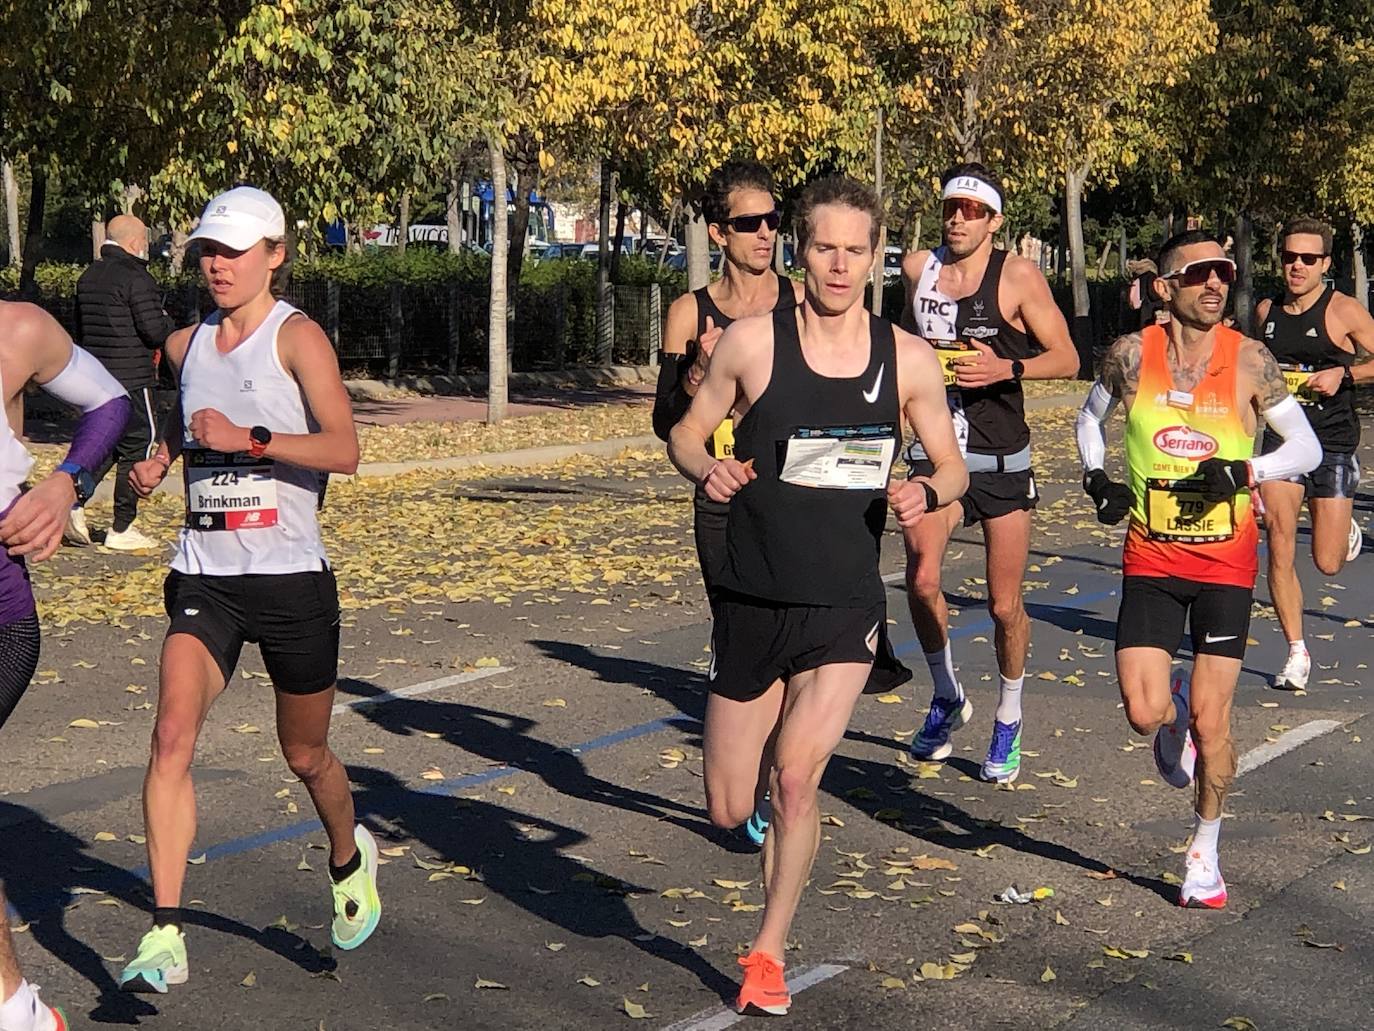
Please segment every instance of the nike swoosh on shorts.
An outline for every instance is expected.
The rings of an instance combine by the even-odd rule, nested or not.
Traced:
[[[1210,633],[1206,633],[1204,636],[1205,643],[1218,643],[1236,639],[1238,635],[1233,635],[1215,636]]]

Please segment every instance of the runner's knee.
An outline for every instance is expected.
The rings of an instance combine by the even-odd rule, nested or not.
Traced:
[[[1230,710],[1213,711],[1209,709],[1192,713],[1192,732],[1196,748],[1205,756],[1215,755],[1231,749],[1230,730]]]
[[[939,600],[941,593],[941,573],[938,566],[914,560],[908,562],[907,573],[907,584],[911,597],[927,607],[933,607]]]
[[[166,775],[179,775],[189,772],[193,761],[198,734],[198,723],[193,719],[175,715],[159,714],[153,729],[151,755],[152,768],[158,773]]]
[[[793,761],[782,765],[776,769],[773,775],[773,788],[772,803],[774,814],[785,822],[793,822],[804,819],[815,809],[817,792],[817,771],[814,763]]]
[[[288,745],[283,747],[283,753],[289,768],[302,782],[309,783],[319,779],[330,765],[332,757],[327,745]]]
[[[1333,576],[1341,572],[1345,564],[1346,555],[1344,550],[1338,553],[1323,554],[1314,550],[1313,558],[1316,568],[1326,576]],[[1340,548],[1345,549],[1346,545],[1342,540]]]
[[[1124,708],[1128,723],[1137,734],[1148,735],[1153,733],[1164,724],[1168,715],[1167,704],[1162,706],[1141,694],[1123,698]]]
[[[1003,597],[990,597],[987,604],[988,610],[995,623],[1005,627],[1013,625],[1026,617],[1024,606],[1020,592]]]

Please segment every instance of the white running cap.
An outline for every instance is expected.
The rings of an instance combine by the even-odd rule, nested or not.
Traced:
[[[953,177],[943,190],[941,201],[953,198],[970,198],[982,202],[995,214],[1002,214],[1003,204],[1001,195],[992,185],[973,175],[961,175]]]
[[[270,194],[252,187],[240,186],[214,197],[206,206],[196,229],[190,236],[188,242],[203,239],[213,240],[235,250],[247,250],[264,238],[280,238],[286,235],[285,217],[281,206]]]

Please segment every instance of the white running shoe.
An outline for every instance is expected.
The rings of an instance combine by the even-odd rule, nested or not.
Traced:
[[[1189,728],[1190,717],[1189,706],[1190,677],[1186,672],[1179,668],[1173,675],[1171,690],[1176,709],[1176,717],[1174,721],[1159,728],[1153,741],[1153,753],[1158,771],[1167,783],[1177,788],[1187,788],[1193,781],[1196,759],[1196,750]]]
[[[1185,863],[1185,878],[1179,893],[1179,906],[1186,908],[1201,908],[1217,910],[1224,908],[1227,901],[1227,888],[1214,858],[1209,860],[1196,851],[1189,851]]]
[[[1311,661],[1310,654],[1304,650],[1300,652],[1291,652],[1281,670],[1277,675],[1273,685],[1275,689],[1297,691],[1306,689],[1311,670]]]
[[[106,548],[118,551],[138,551],[160,548],[159,542],[141,533],[132,523],[125,531],[120,532],[112,529],[107,532],[103,543]]]
[[[71,509],[63,536],[63,543],[78,547],[86,547],[92,543],[84,511],[81,507],[75,507]]]
[[[1355,560],[1359,555],[1362,549],[1363,539],[1363,532],[1357,521],[1352,517],[1348,540],[1348,547],[1346,561],[1350,562]]]

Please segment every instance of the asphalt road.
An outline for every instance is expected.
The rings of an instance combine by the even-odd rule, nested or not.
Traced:
[[[730,1027],[736,956],[756,929],[761,900],[756,859],[704,820],[699,736],[708,618],[698,586],[663,584],[593,598],[573,591],[499,603],[395,603],[348,614],[333,745],[350,770],[360,811],[388,854],[379,879],[385,913],[375,938],[355,954],[331,950],[324,837],[273,741],[270,691],[254,649],[209,720],[198,757],[199,832],[187,883],[191,983],[159,998],[123,996],[112,980],[149,922],[139,802],[163,621],[138,617],[48,631],[39,680],[4,733],[0,854],[26,971],[84,1027],[106,1024],[186,1029],[715,1028]],[[812,1028],[1204,1028],[1242,1017],[1261,1028],[1365,1028],[1374,972],[1374,869],[1369,657],[1374,601],[1368,554],[1328,583],[1302,558],[1316,671],[1303,698],[1266,686],[1285,651],[1262,581],[1234,721],[1245,769],[1229,802],[1220,853],[1232,900],[1224,913],[1179,910],[1174,901],[1191,799],[1159,783],[1147,745],[1123,721],[1112,670],[1119,537],[1090,521],[1063,448],[1042,461],[1043,500],[1025,596],[1034,621],[1021,780],[1010,790],[975,780],[991,727],[995,677],[977,530],[957,533],[946,563],[956,661],[977,712],[946,765],[907,762],[904,747],[923,717],[929,683],[897,583],[889,594],[890,631],[917,675],[896,700],[864,699],[823,783],[824,840],[786,959],[797,990],[790,1025]],[[672,494],[674,481],[661,469],[647,480],[491,478],[465,493],[497,503],[567,503],[567,493]],[[993,901],[1011,885],[1054,893],[1022,906]],[[884,569],[898,570],[898,538],[888,537]],[[690,548],[687,534],[662,546]]]

